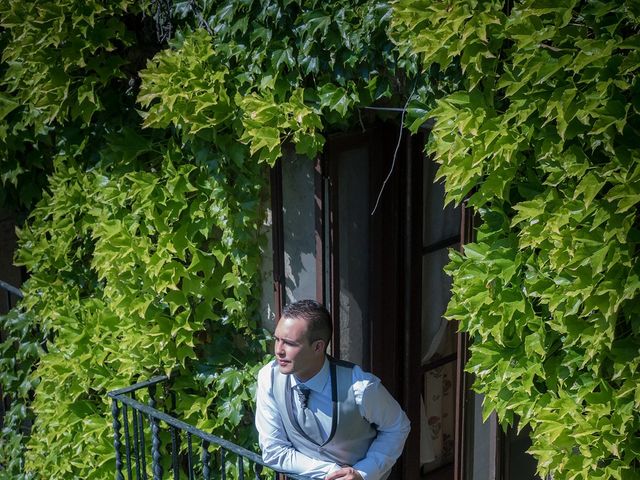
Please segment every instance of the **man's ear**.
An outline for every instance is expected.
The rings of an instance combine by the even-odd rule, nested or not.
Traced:
[[[326,343],[325,341],[320,339],[315,342],[314,343],[314,352],[320,352],[324,353],[326,347]]]

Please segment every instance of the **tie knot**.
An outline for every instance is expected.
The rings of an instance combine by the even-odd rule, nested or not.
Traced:
[[[303,409],[307,408],[308,399],[310,394],[310,389],[307,387],[303,385],[299,385],[296,390],[301,406]]]

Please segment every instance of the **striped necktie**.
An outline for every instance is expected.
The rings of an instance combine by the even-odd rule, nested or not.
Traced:
[[[300,384],[295,387],[298,400],[297,411],[297,419],[300,426],[306,435],[319,445],[323,443],[322,435],[316,417],[308,407],[308,402],[311,391],[309,388],[304,385]]]

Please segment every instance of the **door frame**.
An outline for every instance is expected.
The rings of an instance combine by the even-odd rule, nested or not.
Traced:
[[[369,204],[375,204],[383,181],[389,176],[375,214],[370,218],[369,303],[368,331],[364,332],[363,367],[378,376],[404,409],[413,425],[420,425],[420,389],[423,374],[421,365],[422,257],[426,247],[422,243],[424,143],[429,133],[428,129],[412,136],[405,130],[402,135],[396,160],[390,175],[393,153],[398,141],[398,125],[379,122],[366,130],[328,135],[324,151],[314,160],[314,188],[316,276],[316,300],[328,306],[334,323],[331,353],[340,358],[340,274],[338,172],[336,158],[339,151],[364,145],[369,145],[370,157],[368,181],[370,185]],[[469,355],[467,333],[457,333],[456,399],[454,427],[454,480],[466,480],[473,470],[473,450],[468,448],[473,437],[473,419],[468,415],[473,396],[471,391],[472,377],[463,370]],[[272,238],[274,254],[273,283],[276,323],[286,302],[285,291],[282,174],[282,163],[279,159],[271,171]],[[420,469],[420,429],[413,427],[409,435],[403,454],[394,468],[394,478],[418,478]],[[476,219],[473,210],[464,203],[462,207],[459,246],[474,240]],[[502,435],[494,415],[492,427],[491,451],[495,453],[495,480],[503,479]]]

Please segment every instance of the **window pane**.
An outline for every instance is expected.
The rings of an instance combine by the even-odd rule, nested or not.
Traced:
[[[426,159],[424,173],[424,202],[423,245],[427,246],[437,242],[454,236],[459,235],[461,213],[460,208],[449,205],[445,208],[444,205],[444,186],[442,182],[434,183],[434,180],[438,165],[434,162]]]
[[[451,295],[451,278],[444,273],[444,268],[448,262],[448,248],[441,248],[422,257],[422,348],[423,386],[421,394],[422,407],[420,427],[420,462],[422,476],[427,479],[448,480],[453,479],[453,467],[455,442],[456,390],[456,326],[443,318]],[[444,189],[441,183],[433,184],[437,164],[426,158],[423,174],[423,246],[427,247],[452,237],[459,237],[460,219],[460,208],[444,207]],[[454,244],[451,248],[459,248],[459,244]]]
[[[486,422],[482,422],[482,409],[483,395],[471,392],[474,404],[472,409],[467,409],[467,413],[474,416],[468,420],[473,423],[472,450],[468,452],[473,456],[473,467],[472,480],[490,480],[495,478],[495,442],[494,429],[491,428],[491,422],[495,422],[495,414],[490,415]]]
[[[423,473],[432,472],[427,478],[437,472],[438,478],[447,479],[452,478],[452,465],[454,453],[455,411],[455,386],[456,362],[454,360],[439,367],[425,371],[423,380],[424,386],[422,394],[423,410],[421,422],[421,464]],[[422,366],[427,366],[433,361],[444,358],[456,352],[455,326],[443,318],[450,296],[451,280],[442,270],[448,261],[448,249],[440,249],[423,257],[422,304]]]
[[[362,365],[364,358],[363,338],[368,338],[369,267],[369,167],[367,147],[359,147],[340,152],[336,159],[338,170],[339,264],[340,286],[340,358]]]
[[[424,256],[423,263],[422,296],[423,300],[422,315],[422,341],[423,363],[430,359],[424,357],[432,357],[435,352],[439,351],[445,326],[448,322],[443,317],[450,298],[451,280],[449,276],[445,274],[444,268],[448,261],[448,249],[444,248]],[[459,249],[459,243],[451,248]],[[452,353],[452,351],[440,352],[442,354]]]
[[[314,202],[314,160],[296,155],[293,148],[287,148],[283,153],[282,163],[283,217],[283,227],[285,279],[285,302],[290,303],[303,299],[315,299],[316,293],[316,268]]]

